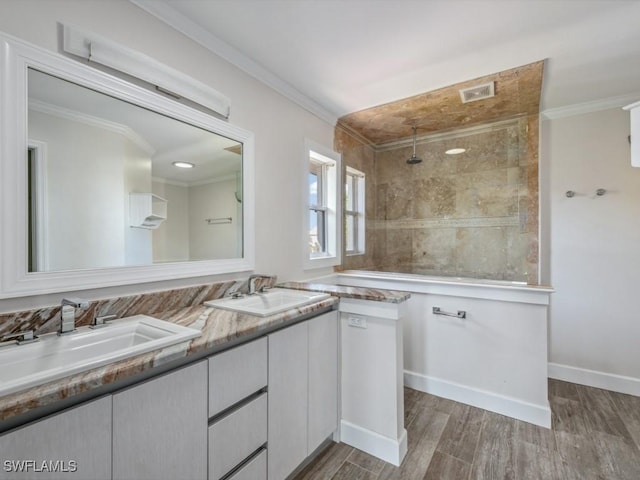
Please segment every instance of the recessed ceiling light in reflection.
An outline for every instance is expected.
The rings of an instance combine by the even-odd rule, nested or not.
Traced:
[[[467,150],[463,148],[451,148],[453,149],[446,150],[445,153],[449,155],[455,155],[463,153]]]
[[[194,163],[177,161],[172,163],[175,167],[188,169],[191,168],[192,168],[196,165],[192,164]]]

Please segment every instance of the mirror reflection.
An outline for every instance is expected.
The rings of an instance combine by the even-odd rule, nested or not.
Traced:
[[[188,261],[242,258],[242,143],[36,70],[28,68],[28,151],[27,160],[29,207],[28,232],[29,272],[60,271]]]

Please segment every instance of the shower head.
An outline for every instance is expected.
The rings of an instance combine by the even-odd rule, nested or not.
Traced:
[[[407,158],[406,163],[412,165],[417,164],[422,162],[422,159],[417,157],[416,154],[416,143],[417,127],[413,126],[413,152],[412,156],[408,159]]]
[[[417,157],[414,153],[410,158],[406,160],[406,163],[411,165],[421,163],[422,161],[422,159]]]

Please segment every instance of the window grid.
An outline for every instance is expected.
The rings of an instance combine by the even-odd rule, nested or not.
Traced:
[[[364,240],[364,190],[365,174],[347,166],[345,188],[345,251],[347,255],[363,254],[365,249]]]

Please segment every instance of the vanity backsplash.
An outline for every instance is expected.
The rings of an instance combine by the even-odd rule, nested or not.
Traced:
[[[206,301],[221,298],[235,291],[248,292],[248,280],[237,280],[142,294],[91,301],[88,309],[76,309],[76,326],[83,326],[90,325],[96,316],[115,315],[119,318],[140,314],[153,315],[162,312],[179,309],[201,304]],[[59,329],[61,320],[60,315],[60,305],[38,309],[0,314],[0,338],[8,334],[31,330],[38,335],[53,332]],[[262,277],[256,280],[256,288],[264,287],[273,287],[278,279],[274,277]],[[67,296],[75,296],[72,292]]]

